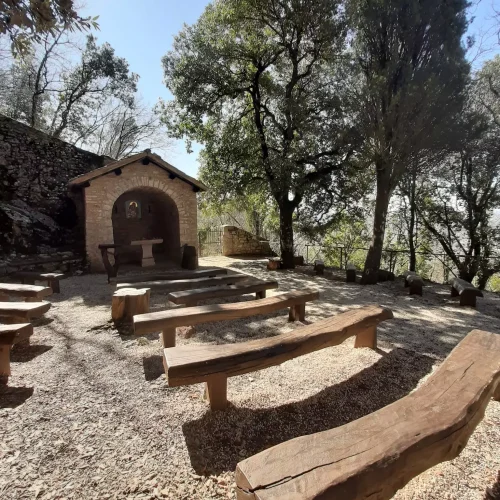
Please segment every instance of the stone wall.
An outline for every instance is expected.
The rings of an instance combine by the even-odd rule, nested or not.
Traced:
[[[147,165],[137,162],[124,166],[119,177],[112,172],[90,181],[90,185],[85,188],[86,230],[86,252],[93,272],[104,270],[98,246],[101,243],[108,243],[113,241],[113,234],[112,213],[115,202],[122,194],[131,191],[143,190],[147,192],[161,192],[168,196],[178,207],[180,246],[185,244],[194,246],[198,249],[197,226],[197,197],[191,185],[179,178],[171,179],[168,172],[152,163]]]
[[[75,199],[69,196],[67,184],[70,179],[88,172],[103,165],[103,158],[92,153],[80,149],[21,123],[0,115],[0,255],[41,254],[51,253],[52,249],[61,249],[83,252],[84,243],[83,222],[82,214],[78,214],[79,195],[75,194]]]
[[[256,236],[242,229],[233,226],[225,225],[223,228],[223,247],[222,252],[224,256],[239,255],[256,255],[269,256],[273,254],[268,241],[257,238]]]

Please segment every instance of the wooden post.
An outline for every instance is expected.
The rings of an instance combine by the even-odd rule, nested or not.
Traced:
[[[48,280],[48,284],[52,289],[53,293],[60,293],[60,286],[59,279],[55,279],[51,278],[49,279]]]
[[[262,299],[266,298],[266,290],[261,290],[263,291],[256,292],[256,299]]]
[[[368,348],[376,349],[377,345],[377,326],[371,326],[362,331],[356,335],[355,348],[370,347]]]
[[[295,322],[296,320],[296,312],[295,307],[293,304],[289,309],[289,316],[288,321],[291,322]]]
[[[8,378],[11,374],[10,367],[10,345],[6,344],[2,344],[0,347],[0,384],[7,384]]]
[[[458,291],[453,287],[455,286],[451,286],[451,297],[457,297],[459,295]]]
[[[211,410],[224,410],[227,406],[227,377],[222,375],[218,375],[209,378],[206,383],[206,389],[205,396],[208,400],[210,404]]]
[[[172,328],[167,328],[162,331],[161,336],[161,341],[164,348],[175,347],[176,343],[176,328],[174,327],[170,327]]]

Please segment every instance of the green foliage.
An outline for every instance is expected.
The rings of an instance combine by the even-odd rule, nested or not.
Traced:
[[[279,208],[282,248],[290,254],[293,244],[292,219],[295,211],[309,223],[326,223],[336,215],[337,207],[344,209],[348,197],[359,185],[351,180],[356,167],[352,161],[359,138],[353,126],[355,114],[346,115],[345,85],[341,84],[345,65],[340,56],[345,47],[346,29],[339,0],[313,0],[277,2],[273,0],[221,0],[209,5],[195,25],[185,27],[175,39],[174,48],[163,59],[166,83],[176,99],[164,104],[163,118],[173,137],[201,142],[205,147],[202,157],[201,174],[215,195],[223,199],[232,196],[243,196],[258,192],[273,197]]]
[[[357,268],[362,267],[366,253],[363,249],[369,244],[370,237],[366,225],[365,220],[361,218],[343,217],[339,222],[332,227],[325,237],[323,242],[324,248],[325,263],[330,266],[340,267],[341,253],[344,267],[349,262],[355,264]],[[339,249],[342,248],[342,253]]]

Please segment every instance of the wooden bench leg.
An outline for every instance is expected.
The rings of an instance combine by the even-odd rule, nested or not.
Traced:
[[[354,348],[370,347],[368,348],[376,349],[377,345],[377,326],[371,326],[356,335],[355,344]]]
[[[470,295],[464,292],[460,295],[460,304],[461,306],[465,306],[476,307],[476,295]]]
[[[262,299],[266,298],[266,291],[264,290],[262,291],[256,292],[256,299]]]
[[[224,410],[227,406],[227,377],[223,376],[213,376],[208,379],[206,383],[206,387],[205,396],[208,400],[210,404],[211,410]]]
[[[164,348],[175,347],[176,343],[176,328],[174,327],[172,328],[167,328],[162,331],[161,336],[161,341]]]
[[[9,324],[21,324],[30,323],[30,319],[28,318],[19,317],[13,316],[5,316],[0,318],[0,323]]]
[[[305,303],[301,303],[303,304],[299,304],[291,306],[289,310],[289,320],[290,322],[299,321],[304,321],[305,319]]]
[[[451,296],[453,297],[457,297],[459,295],[455,288],[452,285],[451,290]]]
[[[53,293],[60,293],[60,284],[59,279],[50,279],[52,280],[48,280],[48,284],[52,289]]]
[[[414,295],[414,294],[422,296],[423,294],[421,285],[417,285],[413,284],[411,285],[409,285],[409,295]]]
[[[0,384],[7,384],[8,378],[11,374],[10,367],[10,351],[11,347],[10,345],[2,344],[0,347]]]
[[[0,302],[8,302],[9,300],[9,296],[6,294],[0,293]]]
[[[36,297],[25,297],[25,302],[39,302],[42,300]]]

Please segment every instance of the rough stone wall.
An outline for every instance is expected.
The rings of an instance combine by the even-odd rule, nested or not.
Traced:
[[[0,114],[0,255],[48,253],[51,248],[62,248],[72,250],[83,250],[83,224],[79,225],[78,209],[77,204],[69,197],[67,184],[70,179],[88,172],[103,165],[103,158],[69,144]]]
[[[268,240],[260,240],[254,235],[242,229],[233,226],[225,225],[223,228],[223,247],[222,252],[224,256],[239,255],[262,255],[266,256],[273,255]]]
[[[101,243],[108,243],[113,242],[112,212],[115,201],[125,192],[140,188],[144,188],[162,191],[174,201],[178,209],[179,219],[180,245],[188,244],[198,248],[197,229],[197,198],[192,186],[180,179],[169,179],[169,173],[152,163],[145,165],[137,162],[123,167],[121,175],[117,176],[112,172],[90,181],[90,186],[85,188],[86,228],[86,252],[93,272],[104,270],[98,246]]]

